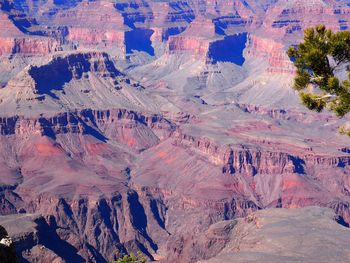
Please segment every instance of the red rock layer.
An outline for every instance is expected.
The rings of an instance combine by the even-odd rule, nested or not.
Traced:
[[[251,34],[248,39],[247,48],[245,52],[248,56],[267,59],[269,67],[268,67],[267,71],[271,73],[280,73],[295,74],[295,68],[286,53],[286,50],[284,44],[280,43],[268,38],[264,38]]]
[[[189,27],[184,32],[179,35],[175,36],[170,36],[168,44],[168,53],[182,52],[184,51],[194,55],[204,56],[205,57],[209,49],[209,45],[211,40],[215,37],[215,29],[214,25],[210,19],[206,19],[201,17],[199,17],[191,23]]]
[[[4,55],[8,55],[18,53],[29,55],[44,55],[58,50],[58,42],[52,38],[27,36],[18,29],[8,17],[8,15],[0,12],[0,56]]]

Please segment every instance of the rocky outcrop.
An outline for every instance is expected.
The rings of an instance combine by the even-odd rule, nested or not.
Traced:
[[[181,1],[173,1],[168,4],[170,9],[168,13],[166,18],[166,22],[186,22],[188,23],[194,20],[196,16],[195,12],[187,1],[183,1],[179,0]]]
[[[281,109],[273,109],[266,107],[254,105],[243,104],[236,105],[246,112],[259,115],[267,116],[274,119],[279,120],[295,120],[299,122],[306,123],[310,123],[314,121],[324,121],[328,122],[329,121],[336,120],[336,117],[330,114],[324,114],[322,115],[311,112],[302,112],[295,109],[287,109],[289,110]]]
[[[225,221],[212,226],[212,228],[219,228],[226,238],[230,239],[223,250],[217,256],[203,262],[213,263],[220,262],[228,262],[232,261],[239,262],[255,261],[264,262],[291,262],[295,261],[312,262],[316,261],[325,263],[336,259],[349,261],[348,249],[344,243],[349,237],[349,231],[341,225],[336,222],[336,217],[332,210],[316,207],[308,207],[300,209],[270,209],[250,214],[248,217],[234,221]],[[310,222],[313,225],[312,232],[309,227]],[[284,238],[291,235],[294,238]],[[294,253],[296,248],[299,253]],[[303,233],[309,233],[304,236]],[[337,242],[333,243],[335,239]]]
[[[251,176],[258,174],[272,174],[295,173],[305,173],[308,166],[319,165],[323,165],[336,167],[350,164],[350,157],[346,155],[337,157],[329,156],[318,156],[311,153],[304,152],[303,155],[294,156],[290,154],[281,152],[272,152],[264,150],[253,150],[248,148],[236,146],[221,146],[205,138],[197,138],[184,134],[176,134],[177,138],[174,142],[174,145],[178,145],[182,147],[191,147],[207,157],[209,161],[216,165],[222,166],[223,172],[232,174],[239,173]]]
[[[318,196],[309,180],[309,176],[316,176],[322,182],[316,187],[320,187],[330,179],[312,171],[318,167],[334,170],[348,167],[349,157],[333,157],[295,154],[263,149],[259,150],[232,145],[220,145],[208,139],[188,135],[174,131],[175,127],[160,115],[147,115],[126,110],[104,111],[85,110],[32,120],[21,117],[3,118],[1,129],[6,140],[2,139],[4,145],[9,145],[14,138],[31,138],[32,142],[22,144],[16,155],[21,168],[20,184],[4,192],[4,199],[14,208],[13,212],[37,213],[47,215],[39,228],[38,236],[30,243],[27,238],[22,244],[30,244],[23,256],[30,260],[57,259],[67,260],[64,255],[68,255],[78,261],[103,262],[126,252],[141,250],[150,258],[160,259],[166,262],[194,262],[199,259],[213,257],[229,240],[217,233],[205,232],[209,225],[222,220],[245,216],[250,212],[269,206],[297,207],[316,203],[331,207],[348,223],[347,203],[328,195]],[[120,150],[107,145],[117,144],[143,151],[143,160],[136,169],[131,164],[118,175],[116,170],[103,171],[109,166],[103,159],[117,161],[122,155],[115,154]],[[187,177],[192,181],[196,180],[196,186],[189,191],[184,184],[172,184],[172,173],[184,173],[181,177],[197,173],[201,176],[208,176],[199,170],[198,165],[223,181],[211,189],[201,191],[200,178]],[[75,179],[78,173],[71,177],[72,169],[79,169],[79,163],[83,161],[87,166],[93,163],[99,159],[99,166],[88,166],[98,175],[94,179],[85,169],[80,171],[88,181],[80,177],[79,185]],[[64,178],[56,174],[52,178],[51,165],[59,161],[61,165],[58,171],[65,171]],[[141,179],[149,174],[154,178],[160,175],[161,180],[170,181],[169,185]],[[113,175],[120,179],[111,182],[111,187],[105,186],[105,181],[96,178]],[[268,180],[275,190],[268,194],[264,190],[264,180]],[[179,227],[182,218],[192,218],[191,224]],[[54,237],[53,241],[48,241],[45,235],[41,236],[40,229]],[[65,158],[74,160],[76,168],[68,166]],[[64,181],[55,186],[49,183],[53,178]],[[76,135],[80,136],[79,149],[75,149]],[[20,196],[20,200],[10,199],[11,194]],[[44,161],[45,166],[37,166],[39,160]],[[309,191],[306,195],[295,194],[296,188],[298,193]],[[127,136],[138,143],[129,143]],[[98,141],[89,141],[90,135]],[[156,166],[148,156],[157,161]],[[64,250],[54,250],[58,246]],[[42,186],[34,185],[40,181]],[[49,142],[43,139],[49,137]],[[208,237],[215,240],[208,241]]]
[[[289,74],[295,74],[295,69],[292,63],[288,57],[283,43],[276,41],[270,38],[262,38],[255,35],[249,35],[248,39],[247,48],[244,53],[248,56],[260,58],[268,60],[268,65],[267,72],[274,74],[282,74],[280,73]]]
[[[258,211],[276,207],[292,209],[313,205],[330,208],[338,215],[338,221],[347,226],[350,220],[349,140],[335,133],[342,121],[327,113],[313,114],[301,108],[295,93],[290,87],[294,69],[285,52],[289,45],[300,40],[302,30],[307,26],[326,21],[334,29],[345,29],[348,25],[348,7],[344,1],[221,1],[162,1],[126,0],[116,2],[109,0],[87,1],[1,1],[0,33],[0,224],[5,225],[16,247],[21,260],[32,262],[110,262],[125,253],[141,251],[148,258],[159,262],[190,263],[214,257],[232,244],[232,232],[239,240],[233,246],[244,249],[246,234],[254,236],[263,218]],[[306,218],[302,212],[296,216],[309,224],[308,217],[328,215],[324,210],[312,210]],[[242,221],[248,223],[248,230],[240,225]],[[286,219],[294,218],[293,214],[283,214]],[[274,212],[265,218],[274,217]]]
[[[14,22],[10,19],[8,14],[0,11],[0,56],[16,54],[31,55],[45,55],[59,50],[59,43],[56,39],[48,37],[32,36],[24,34],[19,28],[15,26]]]
[[[125,54],[124,33],[124,24],[123,17],[114,8],[113,4],[108,1],[98,1],[94,2],[82,2],[75,7],[69,10],[62,10],[55,15],[53,23],[66,26],[68,29],[66,40],[82,47],[94,47],[98,46],[112,48],[116,49],[121,54]]]
[[[59,50],[59,46],[56,40],[52,39],[42,38],[15,38],[17,39],[9,38],[0,38],[0,43],[1,47],[0,52],[0,56],[5,55],[17,54],[30,55],[46,55]]]
[[[139,0],[135,1],[122,1],[115,4],[116,11],[117,10],[121,13],[124,19],[124,24],[130,27],[131,28],[135,28],[139,24],[141,24],[149,22],[153,17],[153,13],[150,7],[150,4],[146,1],[142,1]]]
[[[80,79],[89,72],[93,72],[97,73],[101,76],[114,78],[122,74],[115,68],[114,63],[110,61],[109,56],[105,53],[94,52],[90,53],[71,54],[64,57],[57,57],[45,65],[37,67],[31,67],[28,71],[29,75],[33,80],[35,84],[36,94],[47,94],[53,96],[52,90],[62,90],[64,84],[69,82],[73,79]]]
[[[18,232],[14,240],[20,256],[29,261],[82,262],[106,262],[114,260],[124,253],[141,251],[148,257],[152,259],[162,237],[168,235],[164,229],[164,219],[161,211],[166,211],[163,204],[146,195],[142,195],[128,187],[131,171],[127,164],[136,152],[144,151],[170,136],[175,129],[175,125],[159,115],[148,115],[122,109],[103,111],[84,110],[79,112],[63,113],[53,117],[42,117],[38,119],[30,119],[22,117],[1,119],[2,147],[7,148],[15,138],[24,138],[23,144],[17,149],[18,159],[13,155],[6,156],[4,166],[11,166],[11,162],[17,162],[19,175],[12,186],[4,186],[1,190],[0,201],[3,207],[1,214],[12,214],[0,217],[0,223],[5,221],[12,226],[11,235]],[[52,164],[61,161],[60,176],[64,183],[57,188],[49,190],[51,179],[58,179],[53,173],[49,159],[54,160]],[[89,172],[77,163],[96,161],[96,166]],[[23,180],[29,179],[38,176],[33,185],[22,184]],[[98,179],[106,176],[115,178],[106,184]],[[1,183],[16,179],[7,174]],[[41,215],[31,219],[28,213],[35,213]],[[72,178],[69,173],[80,170]],[[48,175],[41,178],[39,170]],[[27,143],[25,138],[30,138],[31,143]],[[38,195],[38,187],[42,189]],[[102,183],[99,187],[97,181]],[[81,179],[86,182],[81,184]]]
[[[75,200],[55,199],[51,197],[48,201],[42,196],[40,205],[35,208],[42,215],[14,215],[2,217],[0,221],[9,228],[20,257],[30,261],[37,260],[43,262],[50,259],[56,262],[108,262],[116,259],[128,251],[141,251],[152,258],[148,251],[152,251],[156,248],[154,243],[147,233],[147,224],[142,223],[145,218],[136,217],[143,214],[144,209],[139,200],[136,193],[129,192],[124,194],[96,200],[83,199]],[[136,205],[141,209],[137,213],[130,209]],[[31,207],[27,207],[29,212]]]
[[[175,36],[169,36],[168,48],[167,52],[171,54],[178,52],[188,52],[192,55],[197,56],[203,56],[205,57],[209,49],[209,44],[212,39],[215,35],[215,29],[214,25],[211,20],[202,18],[198,18],[193,21],[190,25],[184,32],[179,35]]]
[[[268,31],[277,36],[289,38],[296,34],[300,36],[302,33],[303,29],[314,26],[318,24],[325,24],[333,30],[345,29],[340,27],[344,17],[349,11],[348,7],[340,4],[340,5],[332,1],[320,1],[316,0],[307,3],[307,4],[301,1],[281,1],[267,11],[263,26]]]
[[[141,112],[157,112],[158,106],[140,84],[139,81],[134,80],[119,71],[115,66],[110,56],[104,52],[91,52],[80,53],[76,52],[55,56],[51,59],[26,67],[16,75],[9,80],[4,88],[0,90],[0,105],[3,115],[11,116],[14,111],[20,115],[37,117],[41,113],[50,111],[51,116],[59,112],[62,112],[86,109],[90,108],[107,110],[109,109],[124,108]]]
[[[70,41],[77,42],[82,46],[86,46],[86,47],[103,44],[108,47],[112,47],[114,46],[119,49],[121,53],[125,53],[124,36],[124,32],[122,31],[105,30],[86,28],[73,27],[68,29],[68,35],[67,39]]]
[[[31,55],[46,55],[48,54],[59,50],[59,46],[56,40],[48,38],[21,38],[23,39],[18,39],[14,40],[13,45],[12,52],[13,54],[20,53]]]
[[[22,117],[16,117],[0,118],[0,134],[4,136],[13,135],[39,134],[53,138],[61,134],[88,134],[104,141],[108,138],[112,138],[131,147],[143,147],[138,144],[146,143],[147,146],[147,141],[143,141],[142,136],[140,138],[132,137],[133,129],[140,129],[153,138],[155,143],[168,137],[175,131],[175,125],[160,115],[145,115],[136,112],[123,109],[99,111],[93,110],[83,110],[79,112],[74,112],[62,113],[56,116],[50,117],[43,117],[36,119],[30,119]],[[134,136],[141,136],[136,133]]]
[[[179,36],[177,37],[170,37],[168,49],[169,54],[179,51],[187,51],[191,53],[192,54],[204,56],[207,54],[209,47],[209,43],[202,40],[203,39],[192,38]]]

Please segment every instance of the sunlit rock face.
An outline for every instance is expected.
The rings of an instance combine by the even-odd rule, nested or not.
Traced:
[[[6,13],[0,12],[0,47],[0,54],[1,56],[14,54],[19,53],[30,55],[47,55],[52,52],[57,51],[58,47],[58,41],[52,38],[48,38],[29,36],[20,31],[11,20]]]
[[[302,40],[302,29],[322,23],[334,30],[346,30],[349,25],[350,1],[239,1],[146,1],[123,1],[98,0],[60,1],[7,0],[0,3],[0,212],[0,224],[5,226],[17,249],[19,258],[31,262],[109,262],[126,253],[141,251],[147,258],[160,262],[189,263],[208,259],[214,263],[231,256],[232,231],[242,229],[252,236],[259,235],[254,222],[239,223],[252,213],[258,218],[283,218],[296,208],[301,208],[298,223],[318,222],[314,215],[325,216],[325,227],[342,232],[329,217],[334,215],[346,227],[350,222],[350,140],[338,134],[336,129],[349,118],[339,119],[329,112],[313,113],[301,106],[296,92],[291,88],[295,69],[286,54],[287,47]],[[302,210],[307,206],[319,206],[312,210]],[[245,262],[245,253],[237,255]],[[254,246],[254,251],[258,254],[260,246]]]

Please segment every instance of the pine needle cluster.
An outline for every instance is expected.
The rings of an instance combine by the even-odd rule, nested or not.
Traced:
[[[147,261],[145,257],[144,257],[141,252],[137,253],[137,257],[136,255],[132,253],[129,255],[125,255],[121,258],[116,261],[115,263],[146,263]]]
[[[287,52],[297,69],[297,73],[294,82],[294,88],[299,91],[301,101],[307,108],[319,112],[326,108],[335,112],[338,116],[342,117],[350,111],[350,31],[345,31],[333,32],[323,25],[319,25],[314,28],[309,28],[304,31],[304,41],[298,45],[290,47]],[[347,79],[341,81],[337,76],[342,70],[347,72]]]

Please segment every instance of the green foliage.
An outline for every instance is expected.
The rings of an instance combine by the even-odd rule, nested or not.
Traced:
[[[350,73],[349,80],[341,81],[336,76],[337,71],[343,66],[350,62],[350,31],[342,31],[334,33],[323,25],[319,25],[314,28],[309,28],[304,31],[304,41],[297,46],[289,48],[287,54],[292,60],[297,69],[297,73],[294,82],[294,88],[299,91],[301,100],[306,107],[319,112],[326,108],[333,110],[339,116],[343,116],[350,111]]]
[[[339,133],[342,135],[346,135],[350,137],[350,129],[344,126],[341,126],[339,129]]]
[[[130,255],[126,255],[121,258],[120,258],[114,263],[146,263],[146,258],[139,252],[136,257],[132,252]]]
[[[301,92],[300,94],[300,98],[304,105],[305,105],[310,109],[316,110],[317,112],[321,112],[323,108],[324,108],[326,103],[325,102],[320,96],[311,93],[307,93]]]

